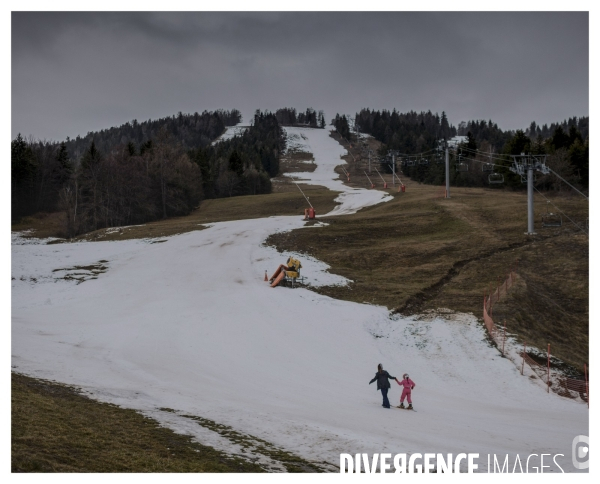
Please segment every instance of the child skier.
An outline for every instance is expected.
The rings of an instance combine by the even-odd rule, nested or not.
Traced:
[[[396,408],[404,408],[404,400],[406,396],[409,405],[408,405],[407,409],[413,409],[411,397],[411,390],[416,386],[414,382],[410,379],[408,374],[405,373],[401,382],[396,379],[396,381],[399,385],[403,387],[402,394],[400,400],[400,405]]]

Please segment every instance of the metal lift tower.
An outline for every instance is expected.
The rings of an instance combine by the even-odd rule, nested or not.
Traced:
[[[524,182],[526,176],[527,186],[528,210],[528,228],[527,235],[535,235],[534,226],[534,204],[533,193],[534,171],[542,172],[540,173],[549,175],[550,171],[546,164],[546,159],[547,155],[534,155],[521,153],[521,155],[513,155],[513,166],[509,168],[513,172],[521,176],[521,180]]]
[[[395,186],[396,168],[396,162],[395,164],[396,157],[401,153],[397,150],[389,150],[388,152],[388,156],[390,156],[391,154],[392,160],[392,174],[393,186]]]

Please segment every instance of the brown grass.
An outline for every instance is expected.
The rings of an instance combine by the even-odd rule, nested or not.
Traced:
[[[64,237],[66,225],[65,212],[57,212],[51,213],[41,212],[34,215],[24,217],[17,223],[11,226],[11,231],[24,231],[31,230],[32,232],[29,236],[38,238],[59,237]]]
[[[157,422],[134,411],[89,399],[70,387],[36,379],[13,373],[11,388],[12,413],[11,417],[11,472],[262,472],[259,466],[192,441],[190,437],[178,434],[160,426]]]
[[[519,260],[518,273],[522,282],[506,301],[495,307],[495,318],[507,319],[507,329],[543,349],[548,341],[554,346],[553,354],[580,369],[588,360],[588,318],[589,242],[587,236],[567,221],[560,229],[540,229],[537,236],[525,236],[527,224],[526,196],[523,192],[474,188],[451,188],[451,199],[440,198],[440,188],[405,180],[406,194],[388,190],[394,197],[393,201],[365,209],[352,216],[328,218],[329,226],[313,230],[299,230],[271,236],[268,241],[283,251],[291,250],[305,252],[331,265],[332,271],[355,281],[348,287],[324,287],[318,291],[336,298],[383,305],[395,311],[410,314],[429,309],[448,308],[481,316],[483,292],[505,277],[511,265]],[[579,197],[553,197],[553,201],[578,222],[586,224],[588,204]],[[540,226],[541,216],[547,209],[536,196],[536,227]]]
[[[278,215],[294,215],[303,216],[304,210],[308,205],[296,185],[285,179],[280,182],[274,182],[274,193],[266,195],[256,195],[204,200],[197,209],[187,216],[170,218],[136,226],[102,229],[81,235],[72,240],[98,241],[164,237],[205,228],[201,224],[216,222],[267,217]],[[11,230],[32,230],[30,237],[59,237],[63,228],[61,214],[45,214],[39,217],[29,217],[17,225],[12,225]],[[323,187],[299,184],[319,213],[330,212],[336,205],[334,200],[338,194]]]
[[[284,173],[309,172],[313,172],[317,166],[314,162],[313,154],[307,152],[295,150],[290,150],[280,159],[280,175]]]

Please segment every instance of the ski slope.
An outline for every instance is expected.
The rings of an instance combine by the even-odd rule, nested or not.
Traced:
[[[241,122],[233,126],[226,127],[225,132],[211,143],[214,145],[222,141],[228,140],[236,136],[242,135],[247,129],[250,126]]]
[[[196,415],[221,423],[314,461],[326,461],[338,467],[340,453],[480,452],[480,470],[486,470],[486,453],[525,457],[532,453],[565,454],[558,462],[567,471],[571,471],[571,440],[578,434],[589,435],[587,406],[545,392],[543,386],[520,375],[514,365],[486,343],[484,331],[473,316],[391,318],[384,307],[335,300],[304,289],[271,288],[263,280],[265,269],[271,274],[286,257],[262,243],[273,232],[304,227],[301,215],[216,223],[203,230],[155,240],[44,245],[20,244],[17,236],[12,241],[12,364],[16,371],[80,386],[96,398],[145,412],[175,430],[195,435],[200,441],[234,453],[241,453],[240,447],[183,415]],[[288,128],[288,133],[301,134],[318,167],[313,173],[296,174],[305,183],[319,184],[340,192],[339,206],[328,215],[352,213],[362,207],[390,199],[382,191],[345,188],[333,171],[345,150],[323,130]],[[397,378],[407,371],[417,385],[412,397],[417,412],[382,409],[380,393],[369,383],[379,362]],[[345,284],[345,279],[329,274],[324,263],[301,256],[304,274],[315,284]],[[107,269],[94,280],[89,272],[82,283],[62,278],[68,274],[87,274],[81,267],[100,263]],[[393,382],[389,400],[396,405],[401,388]],[[322,225],[303,230],[322,230]]]

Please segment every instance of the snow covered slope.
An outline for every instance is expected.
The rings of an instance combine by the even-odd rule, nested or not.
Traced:
[[[45,245],[12,245],[12,363],[17,371],[81,386],[99,399],[144,411],[173,428],[197,435],[201,441],[236,452],[241,450],[182,415],[196,415],[222,423],[311,459],[339,464],[339,453],[376,452],[471,452],[503,454],[562,453],[566,457],[558,462],[570,471],[570,446],[574,436],[588,433],[588,408],[549,393],[535,382],[520,376],[514,366],[486,344],[482,327],[470,316],[465,315],[421,321],[389,318],[386,308],[334,300],[303,289],[270,288],[263,280],[265,269],[270,273],[285,259],[273,249],[261,245],[269,234],[303,226],[300,216],[217,223],[204,230],[167,238],[161,243],[151,240]],[[343,150],[324,130],[304,129],[303,133],[319,167],[315,172],[298,175],[307,181],[343,191],[337,213],[350,213],[362,206],[382,201],[383,192],[345,188],[332,172]],[[418,412],[382,409],[380,395],[369,382],[379,362],[396,377],[407,371],[417,385],[412,397]],[[344,283],[325,272],[325,264],[303,259],[305,276],[320,283]],[[401,388],[394,383],[389,398],[396,403]],[[159,410],[166,407],[177,410],[178,415]],[[64,277],[80,275],[82,282]],[[104,268],[94,275],[92,267]]]
[[[241,122],[236,125],[232,126],[228,126],[223,134],[212,142],[213,145],[221,141],[224,141],[243,134],[249,126],[247,124],[245,125]]]
[[[323,186],[330,189],[343,192],[335,199],[340,205],[326,215],[345,215],[354,213],[364,207],[391,200],[391,196],[381,191],[352,188],[344,185],[333,170],[336,166],[346,163],[339,157],[348,153],[345,149],[329,136],[330,132],[326,129],[294,128],[286,127],[286,131],[290,134],[300,135],[300,139],[305,140],[302,150],[313,153],[314,161],[317,166],[314,172],[286,173],[285,175],[290,176],[297,180]],[[293,140],[298,140],[298,136],[294,136]]]

